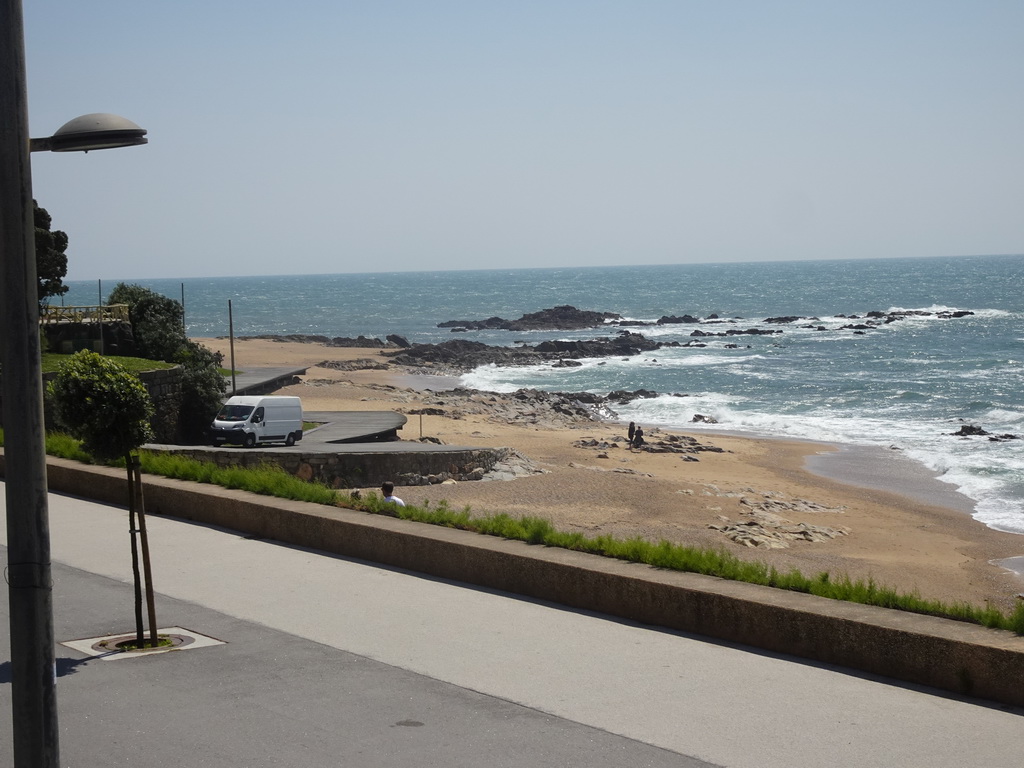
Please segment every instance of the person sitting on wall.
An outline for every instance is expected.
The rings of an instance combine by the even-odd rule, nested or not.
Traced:
[[[398,506],[402,507],[406,506],[403,500],[394,495],[394,484],[390,481],[386,481],[382,484],[381,489],[383,496],[383,501],[387,503],[392,503]]]

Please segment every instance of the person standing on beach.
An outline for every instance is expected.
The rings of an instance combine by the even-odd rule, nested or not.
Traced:
[[[628,426],[628,442],[632,445],[634,439],[636,428],[635,423],[631,421]]]
[[[383,496],[383,501],[387,503],[393,503],[397,506],[405,507],[406,506],[403,500],[395,496],[394,495],[394,484],[390,481],[386,481],[382,484],[381,489]]]

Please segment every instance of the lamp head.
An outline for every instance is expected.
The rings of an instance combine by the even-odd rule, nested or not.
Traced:
[[[75,118],[66,123],[47,139],[32,139],[32,151],[52,151],[56,152],[87,151],[139,145],[149,143],[145,136],[147,131],[128,119],[108,113],[94,113]]]

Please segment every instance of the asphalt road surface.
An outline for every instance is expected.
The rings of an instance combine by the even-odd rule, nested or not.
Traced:
[[[1011,768],[1020,764],[1024,743],[1022,712],[688,635],[665,631],[166,518],[148,518],[160,627],[181,627],[224,642],[145,657],[90,654],[57,646],[62,765],[312,766],[446,766],[733,766],[741,768],[864,766]],[[56,634],[59,642],[134,631],[127,514],[120,509],[60,496],[50,496]],[[0,663],[0,767],[11,766],[10,663]],[[0,659],[10,659],[7,633],[0,637]]]

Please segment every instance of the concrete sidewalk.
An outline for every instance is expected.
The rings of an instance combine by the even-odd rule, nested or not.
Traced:
[[[1022,714],[824,667],[423,577],[152,515],[149,520],[160,626],[181,626],[227,643],[144,658],[103,660],[58,646],[62,764],[75,766],[170,762],[208,766],[352,765],[357,766],[750,766],[1015,766],[1024,746]],[[124,510],[54,495],[50,502],[58,641],[133,631],[133,621],[127,516]],[[0,744],[10,745],[10,699],[0,699]],[[0,667],[0,689],[9,689],[9,665]],[[12,764],[9,746],[0,753],[0,767]],[[9,659],[6,635],[0,650]]]

